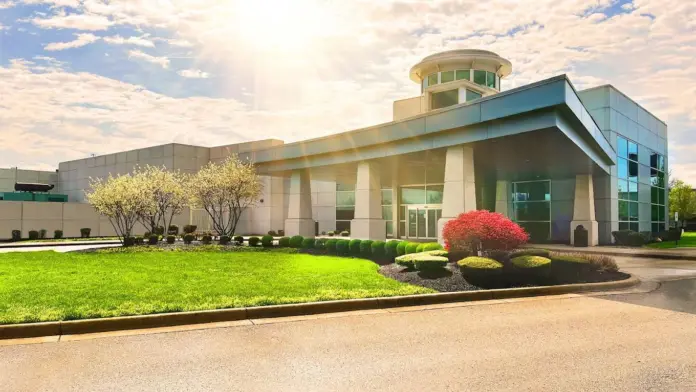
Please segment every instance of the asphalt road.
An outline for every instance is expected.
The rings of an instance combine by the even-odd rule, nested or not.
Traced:
[[[658,290],[650,293],[603,296],[569,296],[536,298],[403,309],[284,320],[258,320],[252,325],[248,321],[232,327],[121,336],[63,338],[57,343],[0,346],[0,391],[453,391],[696,391],[696,280],[664,282]]]

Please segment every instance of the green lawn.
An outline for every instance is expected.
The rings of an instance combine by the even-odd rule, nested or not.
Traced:
[[[696,232],[684,232],[681,239],[678,243],[678,247],[675,241],[668,241],[657,243],[653,243],[646,245],[646,247],[658,249],[684,248],[689,248],[696,247]]]
[[[427,293],[432,290],[391,280],[379,274],[377,265],[368,260],[270,252],[170,252],[126,253],[90,253],[20,252],[0,254],[0,324],[62,320],[237,307]]]

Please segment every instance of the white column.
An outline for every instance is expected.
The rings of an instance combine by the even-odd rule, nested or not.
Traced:
[[[573,221],[570,224],[570,232],[571,244],[574,244],[574,231],[579,224],[588,230],[588,245],[593,246],[598,245],[598,224],[596,220],[594,198],[594,194],[593,179],[592,175],[576,175]]]
[[[443,243],[442,230],[446,222],[465,212],[476,210],[476,196],[474,164],[474,151],[472,146],[457,146],[448,148],[446,153],[445,174],[445,178],[442,215],[438,222],[438,240]]]
[[[310,177],[308,172],[304,170],[297,170],[292,172],[289,194],[289,203],[287,219],[285,221],[285,235],[290,236],[299,235],[313,237],[315,234],[315,224],[312,215],[312,205],[311,194]]]
[[[380,172],[377,166],[374,162],[362,162],[358,165],[355,195],[355,214],[354,218],[351,222],[351,237],[359,239],[382,240],[386,240],[386,226],[385,221],[382,217]]]
[[[495,212],[502,214],[512,220],[512,213],[513,215],[512,206],[511,194],[512,192],[511,185],[510,181],[496,181],[496,193]]]

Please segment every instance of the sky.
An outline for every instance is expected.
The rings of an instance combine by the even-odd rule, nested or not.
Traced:
[[[419,95],[419,86],[407,78],[410,67],[429,54],[449,49],[468,48],[491,50],[513,62],[513,73],[503,81],[503,90],[566,73],[578,90],[610,83],[668,124],[671,175],[696,185],[696,93],[696,1],[672,0],[544,0],[524,1],[500,0],[97,0],[0,0],[0,166],[54,171],[58,162],[172,142],[212,146],[273,137],[291,142],[391,121],[393,100]]]

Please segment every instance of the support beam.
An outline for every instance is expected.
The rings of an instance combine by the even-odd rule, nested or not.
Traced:
[[[446,157],[442,217],[438,222],[438,240],[443,243],[442,231],[446,222],[465,212],[476,210],[476,193],[474,163],[474,150],[472,146],[456,146],[447,148]]]
[[[573,220],[570,225],[570,234],[571,244],[575,244],[574,231],[579,224],[588,230],[588,246],[594,246],[598,245],[598,224],[596,220],[595,209],[594,190],[593,179],[592,175],[576,175],[574,206],[574,211]]]
[[[355,195],[355,214],[354,218],[351,222],[351,237],[359,239],[382,240],[386,240],[386,225],[385,221],[382,217],[381,194],[381,183],[379,170],[376,164],[368,161],[359,163],[357,173],[357,177]]]
[[[299,235],[311,237],[315,236],[315,223],[312,217],[312,204],[310,178],[309,173],[305,170],[297,170],[292,172],[289,194],[289,203],[287,219],[285,221],[285,235],[290,236]]]
[[[511,195],[512,193],[511,185],[512,185],[510,181],[496,181],[496,191],[495,212],[500,213],[510,219],[513,219],[513,215]]]

